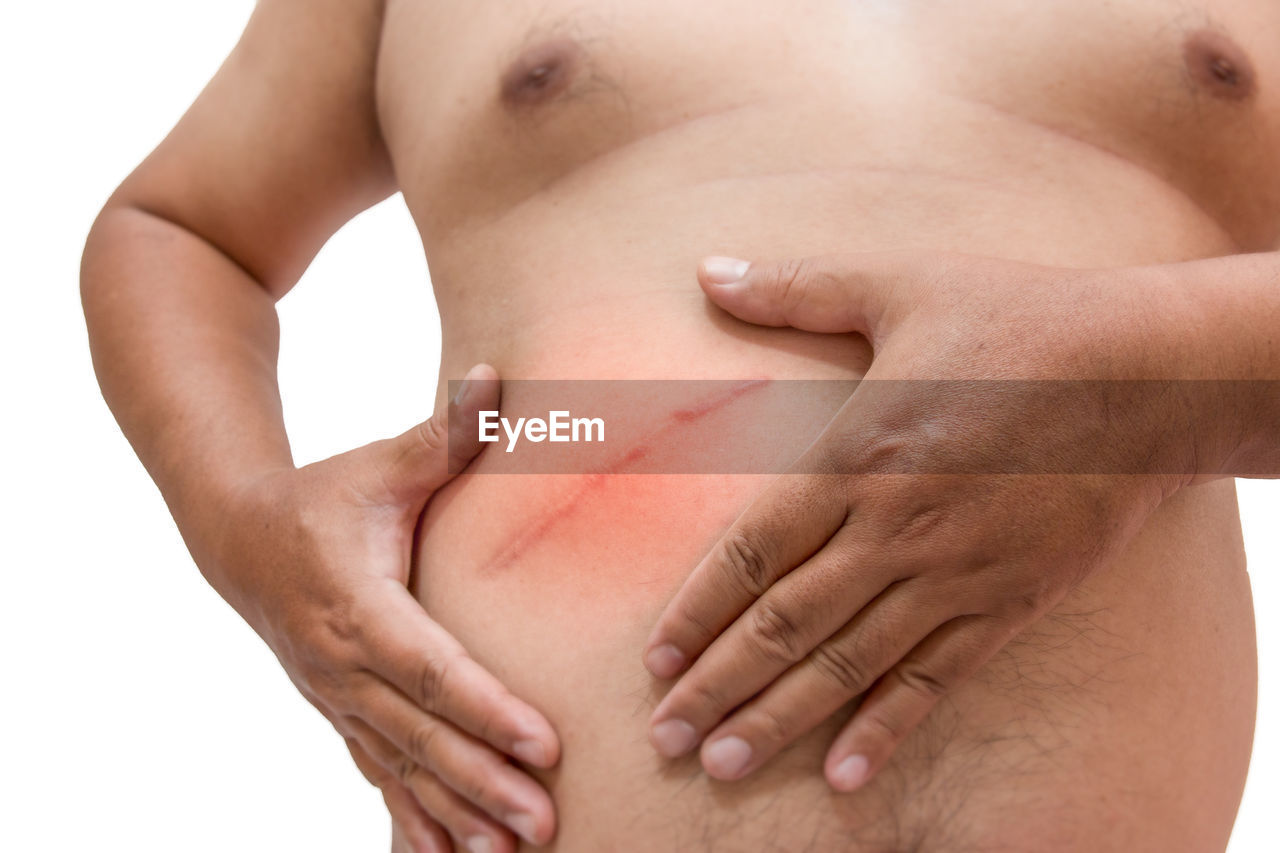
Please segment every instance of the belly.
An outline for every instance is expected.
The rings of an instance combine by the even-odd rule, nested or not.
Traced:
[[[765,465],[714,471],[679,466],[638,474],[605,461],[597,473],[513,473],[495,459],[449,485],[429,505],[419,543],[415,590],[429,612],[516,693],[543,710],[563,738],[563,763],[541,774],[559,809],[558,851],[650,850],[1209,850],[1224,846],[1240,798],[1251,744],[1256,680],[1251,600],[1231,482],[1217,482],[1180,493],[1159,509],[1120,560],[1092,577],[933,712],[871,785],[850,795],[832,794],[821,777],[822,756],[850,706],[744,782],[715,783],[692,760],[661,761],[646,741],[646,719],[666,688],[645,672],[639,654],[657,615],[711,544],[768,481]],[[444,325],[443,378],[457,378],[475,361],[490,361],[509,379],[855,380],[870,362],[865,340],[745,326],[706,304],[692,276],[703,253],[774,259],[824,252],[926,247],[1078,267],[1151,263],[1231,252],[1235,245],[1182,191],[1111,152],[982,105],[939,94],[925,104],[908,92],[849,118],[813,102],[762,101],[697,117],[601,155],[496,213],[472,211],[450,225],[411,187],[405,193],[424,233]],[[744,398],[723,408],[720,424],[788,422],[789,452],[824,425],[840,401],[817,393],[763,405]],[[713,420],[639,431],[650,449],[675,455],[705,445]],[[685,404],[662,399],[647,413],[662,422]]]
[[[648,473],[632,473],[606,453],[594,473],[518,473],[498,447],[432,500],[421,532],[415,590],[426,608],[505,684],[547,714],[563,740],[563,763],[552,773],[539,773],[557,804],[560,822],[556,850],[1026,850],[1208,850],[1225,845],[1244,780],[1252,735],[1255,673],[1252,614],[1232,485],[1222,481],[1178,494],[1158,511],[1119,561],[1084,584],[935,710],[870,787],[836,796],[821,778],[821,758],[851,705],[748,780],[727,784],[706,778],[694,760],[662,761],[646,741],[647,717],[666,689],[641,666],[640,651],[658,613],[720,533],[769,481],[768,464],[805,445],[839,406],[838,393],[784,394],[767,401],[744,394],[703,423],[669,417],[690,407],[673,396],[659,399],[618,454],[642,444],[675,460]],[[653,296],[630,307],[648,333],[601,334],[604,321],[561,329],[586,344],[565,353],[549,342],[500,367],[523,376],[624,379],[630,375],[715,377],[734,380],[857,379],[869,356],[863,340],[721,329],[705,312],[675,300],[688,316],[683,322],[666,313],[668,300]],[[775,455],[709,474],[696,463],[711,434],[746,424],[789,424]],[[763,436],[736,435],[740,450]]]

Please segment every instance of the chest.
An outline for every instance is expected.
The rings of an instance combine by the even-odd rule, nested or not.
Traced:
[[[495,210],[531,194],[588,163],[699,119],[768,104],[781,122],[789,110],[831,115],[833,128],[862,121],[883,135],[915,133],[934,99],[966,99],[1056,130],[1136,162],[1178,184],[1205,206],[1251,222],[1280,207],[1274,152],[1280,144],[1275,92],[1280,70],[1280,4],[1266,0],[1133,0],[1068,0],[1031,4],[1016,0],[804,0],[742,3],[725,0],[604,0],[600,2],[479,0],[464,3],[388,0],[377,79],[380,118],[406,196],[445,202],[467,196],[469,206]],[[812,133],[793,144],[811,144]]]

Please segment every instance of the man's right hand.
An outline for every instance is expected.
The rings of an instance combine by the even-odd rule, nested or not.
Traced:
[[[546,769],[559,761],[559,741],[545,717],[510,693],[427,614],[407,589],[416,527],[429,497],[479,452],[477,411],[497,409],[500,383],[492,367],[473,368],[453,404],[408,432],[299,469],[285,469],[263,476],[238,492],[228,512],[213,566],[202,567],[212,583],[269,644],[300,691],[344,736],[361,771],[382,793],[401,833],[415,851],[450,851],[450,837],[461,851],[514,851],[512,830],[533,844],[549,842],[554,833],[554,807],[545,789],[507,759],[507,755]],[[449,418],[456,429],[450,442]]]

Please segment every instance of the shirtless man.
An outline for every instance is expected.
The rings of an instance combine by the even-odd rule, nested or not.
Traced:
[[[441,379],[456,379],[482,361],[508,379],[858,379],[870,368],[887,377],[1276,378],[1280,241],[1280,7],[1260,0],[537,4],[400,0],[261,0],[240,45],[174,131],[109,200],[86,245],[83,291],[96,367],[111,407],[166,498],[202,572],[271,645],[298,686],[346,738],[361,770],[384,790],[399,850],[512,850],[522,842],[561,850],[1221,850],[1240,799],[1252,738],[1256,675],[1250,595],[1231,480],[1214,475],[1274,468],[1275,401],[1221,393],[1210,414],[1195,406],[1115,428],[1116,447],[1169,450],[1160,469],[1188,475],[1048,485],[1041,477],[939,489],[911,476],[866,498],[856,478],[758,475],[604,477],[590,501],[514,549],[543,504],[564,487],[557,477],[483,475],[495,457],[465,437],[479,410],[497,405],[495,374],[485,367],[448,404],[445,382],[437,416],[400,437],[295,470],[281,421],[274,305],[346,219],[399,189],[423,236],[444,328]],[[959,422],[963,444],[1035,447],[1037,435],[1077,450],[1085,471],[1096,445],[1076,423],[1098,413],[994,408]],[[815,426],[861,416],[826,399],[790,414]],[[790,571],[828,540],[842,546],[821,572]],[[889,507],[848,527],[852,506]],[[838,429],[814,449],[838,457]],[[875,582],[912,593],[857,586],[875,565]],[[952,617],[986,614],[980,633]]]

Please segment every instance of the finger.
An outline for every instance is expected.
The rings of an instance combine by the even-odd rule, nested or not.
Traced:
[[[428,768],[418,763],[364,722],[354,719],[350,724],[356,732],[360,743],[384,775],[390,778],[392,784],[407,792],[410,799],[422,813],[440,826],[446,840],[451,838],[460,851],[490,851],[494,853],[512,853],[517,845],[511,831],[452,789]],[[381,785],[384,793],[389,786]]]
[[[700,752],[704,768],[712,778],[728,780],[741,778],[756,770],[785,747],[828,718],[856,696],[871,688],[875,681],[937,627],[955,615],[954,601],[937,590],[928,591],[920,582],[897,584],[857,614],[845,627],[815,648],[809,655],[707,736]]]
[[[463,646],[447,631],[427,615],[418,601],[401,585],[389,579],[386,588],[388,594],[377,599],[378,617],[364,620],[361,642],[373,672],[386,679],[422,708],[444,718],[501,751],[536,767],[549,768],[559,761],[559,739],[545,716],[517,697],[467,654]]]
[[[433,817],[427,817],[437,829],[440,834],[430,836],[434,849],[466,851],[470,853],[515,853],[517,845],[512,835],[486,820],[477,810],[424,771],[418,770],[409,778],[414,790],[400,788],[404,793],[404,808],[415,810],[424,816],[429,812],[439,818],[439,822]],[[406,837],[411,840],[415,838],[409,827],[404,827]],[[384,799],[391,810],[391,801],[384,789]]]
[[[888,333],[906,309],[904,291],[936,274],[942,259],[930,253],[906,252],[876,252],[839,254],[752,264],[732,258],[712,257],[704,259],[698,270],[699,282],[707,296],[720,307],[746,322],[770,326],[789,326],[821,333],[859,332],[876,344],[877,337]]]
[[[825,776],[837,791],[852,791],[866,784],[888,761],[894,750],[923,719],[942,697],[963,683],[1018,632],[1006,620],[984,615],[970,615],[949,621],[931,634],[888,672],[868,695],[833,743],[824,764]]]
[[[371,685],[376,694],[364,702],[367,723],[381,733],[416,766],[420,766],[461,797],[533,844],[546,843],[554,834],[554,808],[546,791],[526,773],[508,763],[503,756],[484,743],[453,726],[446,720],[424,713],[406,698],[391,690],[380,690]],[[398,767],[397,772],[408,772],[411,768]],[[424,802],[433,815],[437,813]]]
[[[382,792],[384,802],[392,819],[392,834],[391,849],[392,853],[454,853],[454,847],[446,830],[438,823],[418,807],[408,792],[403,789],[398,789],[407,802],[402,806],[393,803],[391,797],[386,790]],[[425,832],[415,825],[404,826],[396,815],[403,812],[405,808],[414,808],[425,822],[422,826],[431,828]]]
[[[451,853],[452,849],[447,832],[418,805],[411,793],[374,760],[355,738],[346,738],[346,744],[357,767],[367,780],[380,790],[396,831],[393,831],[393,850],[400,849],[413,853]]]
[[[372,458],[371,485],[367,490],[381,495],[391,502],[412,505],[421,503],[463,469],[484,446],[479,440],[478,413],[482,410],[497,410],[500,396],[500,383],[496,371],[488,365],[477,365],[466,374],[455,397],[446,408],[399,436],[369,445],[368,451]]]
[[[885,567],[865,564],[852,542],[856,535],[851,527],[844,527],[814,556],[773,585],[709,646],[662,700],[651,716],[650,737],[657,751],[670,758],[689,751],[730,712],[803,659],[897,580],[898,573]]]
[[[469,853],[515,853],[518,845],[511,833],[494,827],[475,807],[425,771],[419,771],[411,777],[414,801],[426,803],[425,809],[437,817],[453,841],[453,848]]]
[[[394,777],[376,761],[354,736],[343,738],[357,768],[370,784],[381,789],[386,784],[394,781]]]
[[[705,556],[661,614],[645,646],[644,663],[652,674],[662,679],[677,675],[774,583],[819,550],[846,519],[846,505],[833,488],[831,478],[819,476],[781,475],[749,506]]]

